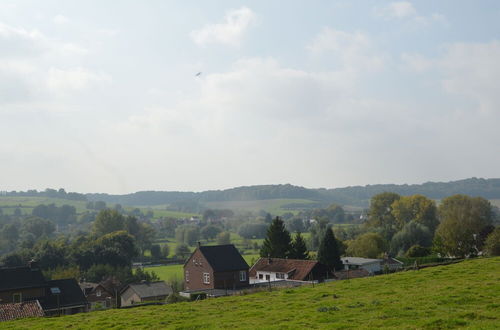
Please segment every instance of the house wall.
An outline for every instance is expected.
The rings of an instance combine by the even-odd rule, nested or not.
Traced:
[[[257,271],[256,273],[256,277],[252,278],[250,282],[251,283],[259,283],[271,281],[276,281],[283,280],[283,279],[275,277],[278,272],[273,272]],[[288,274],[286,273],[284,273],[284,278],[285,280],[288,279]],[[266,275],[270,277],[268,280],[266,277]],[[261,280],[259,275],[262,275],[262,279]]]
[[[344,264],[346,268],[344,269],[355,269],[359,268],[360,269],[364,269],[371,273],[378,272],[382,270],[380,262],[373,262],[373,263],[357,265],[355,264]]]
[[[22,301],[31,300],[34,298],[42,297],[45,296],[45,289],[46,288],[42,287],[41,288],[19,289],[11,290],[0,292],[0,299],[2,303],[8,303],[13,302],[13,294],[17,293],[21,293],[22,295]]]
[[[249,286],[249,281],[248,270],[244,269],[245,270],[240,270],[245,272],[246,276],[244,281],[240,281],[240,271],[224,272],[218,272],[214,274],[214,289],[236,289]]]
[[[184,267],[184,286],[185,290],[198,290],[213,289],[215,288],[214,281],[214,275],[213,271],[211,267],[201,252],[197,249],[191,256],[185,264]],[[210,283],[204,283],[203,274],[208,273],[210,277]],[[188,276],[186,272],[189,272]]]
[[[104,309],[109,308],[116,307],[116,299],[114,295],[106,290],[101,285],[97,285],[86,297],[88,301],[91,305],[91,310],[98,309]],[[101,293],[99,297],[97,294],[99,289]]]
[[[128,289],[124,291],[121,295],[121,306],[128,306],[142,302],[141,301],[141,299],[132,289],[128,288]]]

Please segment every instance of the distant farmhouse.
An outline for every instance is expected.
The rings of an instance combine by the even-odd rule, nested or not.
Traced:
[[[125,287],[121,292],[121,307],[129,306],[142,303],[159,301],[158,302],[164,301],[169,295],[173,293],[173,289],[163,281],[159,281],[155,282],[145,282],[134,284],[130,284]]]
[[[0,268],[0,310],[9,310],[10,315],[17,315],[21,317],[24,315],[33,314],[32,316],[40,316],[36,306],[39,305],[42,309],[45,316],[73,314],[83,312],[87,312],[89,305],[83,293],[75,279],[66,279],[47,281],[38,267],[36,262],[31,262],[28,267]]]
[[[218,290],[235,290],[247,287],[249,286],[248,265],[233,244],[228,245],[206,246],[199,245],[188,259],[184,265],[184,285],[186,292]]]
[[[108,278],[98,283],[85,282],[79,283],[80,287],[84,293],[86,298],[90,305],[90,310],[97,310],[113,308],[119,307],[119,293],[122,287],[120,282],[112,278]]]
[[[329,272],[328,267],[315,260],[302,260],[292,259],[270,258],[260,258],[252,267],[250,270],[250,284],[277,281],[282,281],[286,280],[291,281],[322,281],[332,276]]]

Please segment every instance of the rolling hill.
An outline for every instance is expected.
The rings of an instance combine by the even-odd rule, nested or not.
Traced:
[[[113,310],[53,318],[25,319],[1,324],[3,329],[45,329],[62,328],[85,329],[118,328],[151,329],[169,328],[182,329],[209,328],[276,329],[291,328],[295,329],[354,328],[426,328],[430,329],[465,328],[498,329],[500,322],[500,257],[470,260],[456,264],[366,278],[335,282],[292,289],[284,289],[270,292],[266,291],[247,295],[219,298],[202,301],[159,306],[148,306],[129,309]]]

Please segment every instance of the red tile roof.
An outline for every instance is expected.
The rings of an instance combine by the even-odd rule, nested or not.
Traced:
[[[32,301],[28,301],[19,303],[12,303],[0,304],[0,321],[6,321],[13,320],[21,318],[34,317],[40,317],[44,316],[44,312],[43,312],[42,308],[37,300]]]
[[[258,271],[270,272],[287,273],[288,275],[288,279],[295,280],[308,280],[308,275],[318,263],[317,261],[311,260],[284,259],[278,258],[260,258],[251,268],[249,272],[249,277],[255,277]]]

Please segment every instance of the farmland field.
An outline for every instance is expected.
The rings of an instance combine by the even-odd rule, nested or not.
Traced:
[[[359,279],[348,280],[292,289],[287,289],[236,296],[159,306],[150,306],[124,310],[113,310],[53,318],[28,319],[2,323],[2,327],[9,329],[98,328],[131,328],[138,329],[183,328],[255,328],[278,329],[288,328],[301,329],[348,328],[380,328],[407,329],[424,328],[428,329],[465,328],[498,329],[500,322],[500,257],[470,260],[456,264]]]
[[[225,209],[229,209],[243,211],[258,212],[261,210],[263,210],[274,215],[282,215],[283,213],[290,212],[294,213],[294,210],[288,210],[282,207],[288,204],[315,204],[316,202],[311,200],[303,199],[271,199],[269,200],[239,201],[210,202],[203,203],[210,208]]]

